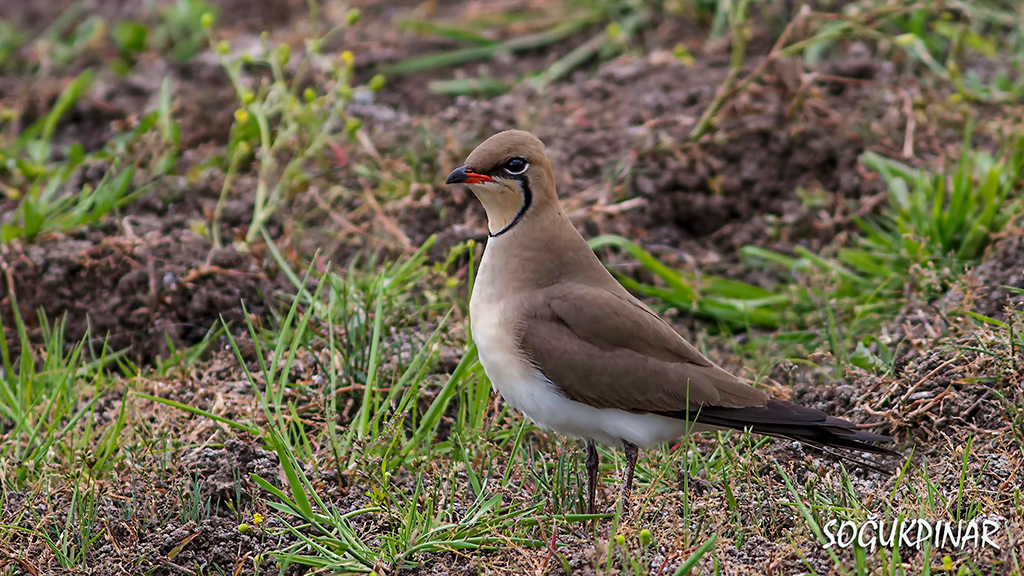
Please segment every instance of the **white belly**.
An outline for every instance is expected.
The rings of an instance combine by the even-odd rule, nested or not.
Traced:
[[[500,310],[476,311],[471,307],[473,338],[477,345],[480,361],[493,386],[508,404],[520,411],[540,427],[569,436],[588,439],[610,446],[621,446],[624,440],[643,448],[677,439],[687,433],[687,423],[682,420],[651,414],[639,414],[617,409],[600,409],[568,399],[534,367],[524,361],[515,348],[512,334],[502,323]]]

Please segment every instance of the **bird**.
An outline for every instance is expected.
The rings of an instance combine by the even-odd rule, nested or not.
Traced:
[[[446,178],[446,185],[466,184],[483,206],[489,234],[470,299],[470,329],[479,360],[492,385],[508,405],[521,412],[540,428],[583,440],[586,452],[588,514],[594,514],[599,461],[596,443],[623,449],[626,457],[620,496],[628,504],[639,449],[676,440],[691,432],[733,429],[791,439],[821,448],[895,455],[894,451],[872,444],[893,442],[890,437],[859,430],[851,422],[771,396],[709,360],[654,311],[625,289],[602,263],[561,207],[556,191],[554,171],[541,140],[526,130],[504,130],[486,139]]]

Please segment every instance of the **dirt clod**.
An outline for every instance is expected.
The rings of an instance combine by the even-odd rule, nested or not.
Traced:
[[[241,303],[245,302],[251,313],[259,314],[266,310],[266,288],[271,285],[251,255],[237,253],[232,247],[213,250],[208,241],[187,230],[141,238],[110,238],[97,242],[86,239],[63,239],[9,250],[3,255],[10,272],[0,287],[4,325],[14,326],[9,303],[11,295],[10,277],[21,315],[31,327],[36,325],[36,311],[40,309],[53,321],[66,317],[65,332],[70,344],[89,334],[89,346],[98,351],[105,341],[113,351],[131,348],[132,353],[147,358],[167,353],[166,338],[176,347],[187,346],[200,341],[222,316],[228,322],[242,322]]]

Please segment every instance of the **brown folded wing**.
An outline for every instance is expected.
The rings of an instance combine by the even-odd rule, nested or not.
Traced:
[[[629,295],[587,286],[558,284],[527,298],[517,334],[519,346],[555,386],[570,399],[597,407],[652,413],[715,426],[795,439],[812,445],[890,454],[895,452],[863,442],[891,442],[891,438],[858,430],[852,423],[817,410],[770,398],[763,391],[753,388],[709,361],[655,314]],[[875,469],[871,464],[852,460],[857,464]]]
[[[538,292],[524,302],[525,309],[517,333],[519,346],[545,375],[570,399],[597,407],[646,412],[677,412],[703,405],[730,408],[762,406],[769,400],[765,393],[745,383],[708,360],[659,317],[631,296],[582,285],[562,283]]]

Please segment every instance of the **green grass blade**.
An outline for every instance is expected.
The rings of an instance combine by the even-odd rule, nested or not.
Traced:
[[[502,52],[513,53],[540,48],[564,40],[591,23],[594,18],[580,18],[560,23],[549,29],[538,33],[526,35],[496,44],[471,47],[409,59],[398,63],[381,67],[381,73],[389,75],[400,75],[426,71],[437,68],[451,66],[491,58]]]
[[[138,397],[156,402],[222,423],[226,425],[253,435],[258,437],[262,433],[260,429],[212,413],[205,410],[172,400],[153,395],[139,391],[133,391],[132,394]]]

